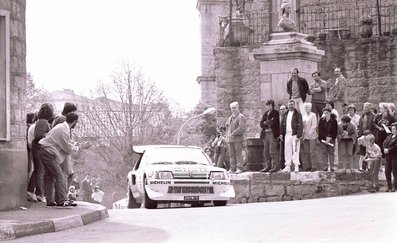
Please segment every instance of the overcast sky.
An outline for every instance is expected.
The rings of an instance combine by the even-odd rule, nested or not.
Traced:
[[[169,100],[175,103],[180,103],[183,108],[189,110],[200,101],[200,88],[195,79],[201,74],[199,18],[199,13],[196,9],[196,0],[32,0],[27,2],[26,16],[27,40],[27,71],[31,73],[37,86],[42,87],[50,91],[66,88],[74,89],[77,94],[90,95],[89,90],[94,88],[98,80],[107,80],[109,75],[119,67],[121,62],[126,60],[140,68],[146,77],[156,82],[159,88],[163,90]]]

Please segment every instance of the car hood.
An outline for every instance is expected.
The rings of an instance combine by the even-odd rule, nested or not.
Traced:
[[[196,171],[206,172],[217,171],[225,171],[225,169],[213,166],[207,165],[198,164],[194,165],[188,165],[182,164],[180,165],[151,165],[146,168],[146,170],[157,171],[166,171],[177,172]]]

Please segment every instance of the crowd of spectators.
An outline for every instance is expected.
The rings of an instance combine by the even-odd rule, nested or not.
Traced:
[[[263,163],[264,167],[261,172],[266,173],[298,171],[312,172],[317,171],[328,171],[333,172],[338,170],[344,173],[358,173],[366,172],[370,174],[372,185],[369,191],[374,192],[379,191],[378,175],[383,165],[387,183],[386,191],[395,191],[397,187],[397,114],[394,103],[386,102],[381,102],[377,108],[370,102],[364,102],[362,112],[358,115],[355,104],[348,104],[347,81],[339,68],[334,69],[335,78],[327,81],[321,79],[320,72],[312,73],[313,84],[309,86],[307,80],[299,76],[298,68],[293,68],[286,89],[290,99],[287,105],[279,104],[278,111],[274,100],[267,100],[265,104],[265,111],[259,123],[261,130],[260,137],[263,141]],[[216,151],[217,156],[214,164],[220,167],[227,168],[228,172],[237,174],[243,172],[242,149],[242,138],[246,128],[246,118],[240,113],[238,103],[233,101],[230,105],[232,114],[227,121],[222,132],[218,126],[218,135],[212,146]],[[225,154],[229,154],[230,166],[225,161]],[[311,102],[306,101],[307,96],[311,96]]]

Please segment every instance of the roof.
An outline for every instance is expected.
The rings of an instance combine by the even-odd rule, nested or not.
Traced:
[[[186,148],[201,149],[201,147],[195,146],[176,145],[175,145],[137,145],[133,146],[133,151],[136,153],[141,154],[145,152],[146,150],[150,149],[167,148]]]

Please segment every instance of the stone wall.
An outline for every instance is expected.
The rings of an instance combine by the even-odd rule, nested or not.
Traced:
[[[397,104],[397,37],[373,37],[371,38],[363,38],[343,40],[335,39],[321,42],[317,40],[315,43],[319,48],[325,50],[326,55],[322,60],[320,64],[320,69],[322,77],[326,80],[333,77],[333,72],[335,67],[342,67],[342,73],[347,77],[348,85],[349,103],[356,103],[358,110],[362,110],[363,103],[368,101],[377,105],[380,102],[393,102]]]
[[[320,198],[339,196],[362,193],[368,193],[371,184],[367,173],[357,173],[321,172],[309,172],[289,173],[283,172],[273,173],[247,172],[237,175],[231,175],[231,181],[234,187],[236,193],[236,197],[230,200],[229,203],[252,203],[261,202],[284,201]],[[380,185],[385,186],[384,173],[380,171]]]
[[[26,203],[27,167],[27,162],[26,141],[25,137],[26,131],[25,118],[26,114],[24,109],[26,101],[26,84],[25,80],[26,74],[26,43],[25,16],[26,0],[0,0],[0,10],[10,11],[10,58],[9,62],[10,68],[10,132],[11,141],[0,141],[0,210],[15,208]]]

